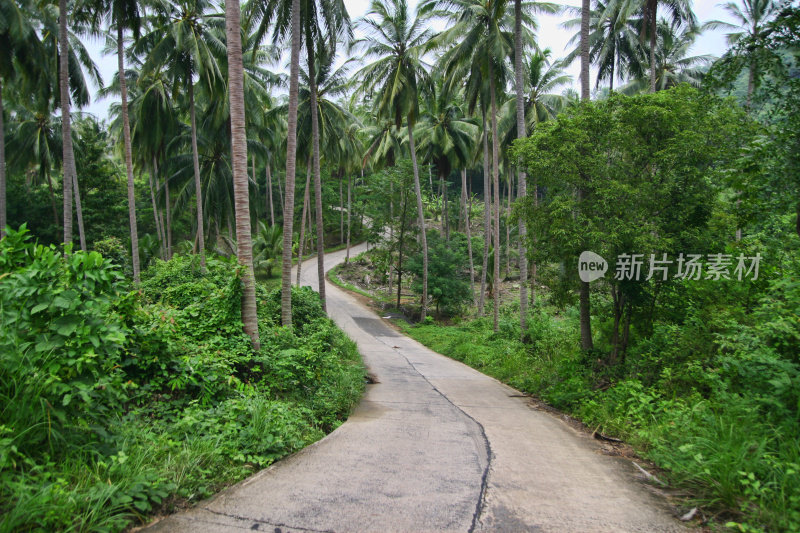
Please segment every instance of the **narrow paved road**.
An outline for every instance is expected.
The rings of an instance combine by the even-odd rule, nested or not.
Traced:
[[[345,292],[328,283],[327,288],[329,314],[357,344],[377,384],[368,385],[365,396],[349,420],[329,436],[184,513],[173,515],[148,530],[193,533],[250,530],[277,532],[431,532],[438,531],[559,532],[674,532],[686,530],[669,513],[665,504],[637,480],[635,469],[629,462],[600,454],[597,444],[550,415],[531,409],[518,392],[464,365],[433,352],[390,328],[375,314]],[[303,266],[303,283],[316,287],[315,259]],[[326,269],[344,260],[344,251],[326,255]]]

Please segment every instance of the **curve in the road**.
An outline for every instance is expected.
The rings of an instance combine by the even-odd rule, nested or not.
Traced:
[[[277,532],[425,532],[429,531],[654,532],[686,531],[672,516],[663,500],[655,496],[637,480],[631,463],[601,454],[595,443],[555,418],[531,408],[517,391],[460,363],[433,352],[409,338],[399,334],[349,294],[330,284],[326,285],[329,315],[357,344],[376,383],[368,386],[364,398],[347,422],[325,438],[188,511],[168,517],[147,530],[199,533],[250,530]],[[326,269],[344,260],[345,251],[325,255]],[[303,283],[316,287],[316,269],[304,267]]]

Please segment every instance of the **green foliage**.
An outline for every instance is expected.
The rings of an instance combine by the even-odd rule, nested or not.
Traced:
[[[176,256],[169,262],[158,261],[144,273],[138,292],[128,293],[116,266],[96,252],[62,255],[54,248],[31,244],[23,227],[0,241],[0,400],[0,531],[37,530],[82,530],[119,531],[159,510],[170,511],[178,501],[201,499],[323,436],[344,421],[363,391],[364,369],[355,345],[323,314],[317,294],[307,288],[295,289],[296,328],[277,327],[278,319],[263,302],[279,302],[279,290],[269,294],[260,286],[262,349],[253,354],[248,337],[241,332],[239,267],[235,260],[209,256],[205,272],[193,257]],[[111,239],[99,247],[115,251],[119,249]]]
[[[18,231],[11,231],[0,242],[0,354],[4,413],[12,423],[6,428],[16,435],[31,425],[35,429],[26,442],[27,452],[36,455],[45,450],[55,454],[62,444],[54,441],[77,437],[65,435],[65,431],[90,434],[96,431],[90,425],[100,422],[112,411],[118,409],[125,397],[123,376],[119,369],[129,331],[125,319],[130,313],[132,296],[120,290],[124,285],[114,266],[97,253],[76,252],[64,257],[55,247],[32,244],[24,226]]]
[[[453,231],[449,243],[435,230],[431,230],[428,234],[428,289],[436,308],[436,314],[455,315],[461,307],[472,299],[469,282],[469,268],[466,235]],[[417,254],[409,259],[408,266],[409,270],[415,274],[415,280],[412,286],[418,293],[422,293],[422,254]]]

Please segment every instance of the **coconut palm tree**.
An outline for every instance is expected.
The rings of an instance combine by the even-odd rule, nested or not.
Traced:
[[[124,62],[125,56],[124,37],[126,30],[130,30],[136,40],[139,36],[142,22],[140,10],[140,2],[133,0],[94,0],[89,3],[92,25],[96,31],[105,19],[116,29],[116,48],[118,67],[118,78],[121,101],[121,109],[125,164],[128,190],[129,220],[131,234],[132,260],[134,282],[139,283],[140,264],[136,218],[132,150],[128,105],[128,93],[125,66]]]
[[[740,42],[743,38],[747,37],[758,44],[768,24],[779,11],[779,7],[774,0],[742,0],[742,7],[733,2],[727,2],[723,6],[729,15],[735,20],[735,24],[716,20],[705,24],[704,28],[719,28],[731,30],[727,35],[728,44],[732,46]],[[746,106],[750,109],[754,88],[759,79],[758,62],[752,57],[749,62]]]
[[[67,13],[66,0],[59,0],[59,29],[58,33],[59,47],[59,83],[62,119],[63,180],[64,194],[63,192],[64,240],[64,246],[72,243],[72,206],[73,186],[76,174],[75,161],[72,140],[70,112],[70,102],[68,74],[69,70],[69,40],[67,30]]]
[[[558,89],[570,84],[573,77],[564,73],[565,60],[550,61],[551,52],[549,48],[538,52],[534,52],[524,63],[524,89],[522,102],[525,116],[525,131],[526,135],[531,133],[537,124],[554,118],[567,106],[567,99],[563,94],[557,93]],[[500,131],[507,132],[501,143],[509,147],[516,137],[516,133],[509,123],[515,120],[514,114],[517,104],[517,98],[510,98],[501,111]]]
[[[33,23],[35,19],[35,7],[30,0],[0,3],[0,49],[5,50],[0,56],[0,238],[4,237],[7,220],[5,134],[3,100],[3,91],[9,82],[15,82],[21,91],[30,92],[46,76],[41,66],[46,64],[43,47]]]
[[[700,85],[706,67],[712,63],[715,58],[709,55],[688,56],[689,51],[693,46],[700,32],[698,27],[672,23],[662,19],[657,28],[656,52],[650,56],[655,57],[655,81],[657,90],[663,90],[682,83],[687,83],[696,87]],[[635,94],[646,89],[648,80],[643,77],[639,77],[620,89],[623,94]]]
[[[187,90],[191,132],[192,160],[195,180],[198,248],[200,255],[201,266],[205,269],[205,240],[203,232],[204,215],[198,150],[194,76],[199,75],[200,82],[209,87],[222,78],[217,53],[226,46],[221,42],[219,33],[209,26],[215,26],[218,31],[221,20],[215,15],[209,16],[208,12],[211,5],[207,0],[179,0],[175,2],[161,0],[154,5],[156,10],[151,19],[153,29],[136,44],[135,53],[147,55],[142,70],[144,74],[164,69],[173,84],[173,90]]]
[[[359,76],[362,92],[374,97],[377,116],[384,119],[393,119],[395,127],[399,129],[405,119],[413,171],[420,239],[423,257],[422,301],[421,318],[426,316],[428,300],[428,251],[416,148],[413,131],[419,112],[418,98],[420,89],[429,84],[429,77],[422,56],[426,44],[433,34],[423,26],[427,17],[419,14],[412,19],[406,0],[372,0],[369,11],[357,24],[367,35],[356,42],[356,47],[363,51],[365,60],[375,60],[361,69]]]
[[[301,43],[302,39],[301,0],[285,0],[281,1],[253,2],[248,3],[247,23],[248,27],[256,26],[255,41],[260,42],[266,35],[270,27],[274,28],[273,32],[275,44],[282,40],[290,39],[290,65],[288,111],[286,143],[286,176],[285,199],[283,205],[283,243],[281,299],[281,320],[283,325],[288,326],[292,325],[291,288],[291,278],[294,205],[297,152],[297,121]]]
[[[230,100],[231,143],[234,189],[237,250],[237,258],[243,268],[242,277],[243,286],[242,299],[242,320],[245,332],[250,338],[254,350],[258,350],[260,346],[258,327],[251,235],[247,165],[247,145],[245,116],[244,71],[241,36],[240,7],[238,0],[225,0],[226,38],[228,66],[228,83]]]
[[[606,10],[607,14],[617,12],[620,20],[626,20],[632,16],[639,15],[642,21],[639,33],[641,38],[649,37],[649,69],[650,93],[657,90],[656,54],[658,33],[659,7],[666,9],[674,25],[686,24],[691,27],[697,25],[697,20],[691,8],[691,0],[609,0]],[[588,10],[588,0],[583,0],[587,5]]]
[[[598,72],[595,88],[599,87],[601,82],[608,80],[611,92],[614,90],[615,81],[630,76],[630,67],[637,64],[641,55],[641,45],[639,37],[638,20],[625,16],[622,5],[613,1],[607,3],[597,0],[594,9],[590,11],[589,61],[597,66]],[[581,55],[581,28],[582,16],[577,17],[562,24],[566,29],[579,28],[567,44],[576,47],[565,59],[564,63],[569,64]],[[574,8],[574,12],[580,11]]]
[[[479,129],[475,120],[467,116],[465,108],[459,95],[453,94],[454,87],[437,78],[433,88],[435,92],[425,96],[421,119],[416,129],[417,136],[420,140],[419,149],[425,159],[434,163],[437,169],[444,193],[444,237],[449,240],[449,228],[447,210],[447,193],[446,180],[453,169],[465,168],[474,151],[474,140],[477,136]]]
[[[467,80],[467,99],[473,109],[475,100],[480,97],[483,111],[488,109],[492,136],[492,176],[495,207],[494,212],[494,235],[495,249],[499,251],[494,254],[494,279],[500,279],[499,228],[499,146],[497,116],[498,108],[498,93],[505,85],[511,74],[506,60],[513,56],[517,34],[525,46],[536,46],[532,30],[536,27],[534,15],[543,12],[558,12],[556,4],[536,2],[521,2],[519,32],[514,32],[517,27],[515,12],[508,9],[508,3],[501,0],[426,0],[420,9],[424,12],[442,16],[454,24],[434,39],[428,48],[446,49],[441,59],[442,68],[450,80]],[[499,330],[500,283],[494,291],[494,329]],[[482,277],[482,288],[485,287],[485,268]],[[483,257],[487,257],[487,248]]]

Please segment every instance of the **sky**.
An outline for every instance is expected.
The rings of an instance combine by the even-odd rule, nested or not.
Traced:
[[[557,16],[549,15],[540,15],[539,20],[538,41],[541,48],[550,48],[554,59],[568,55],[567,43],[575,32],[561,28],[561,24],[574,16],[566,14]],[[719,30],[714,31],[708,30],[699,37],[690,53],[697,55],[709,54],[720,57],[726,49],[724,32]],[[86,43],[93,58],[98,65],[105,83],[109,83],[117,73],[117,60],[115,55],[102,55],[103,42],[97,40]],[[701,23],[711,20],[731,20],[716,1],[694,0],[693,5],[696,16]],[[107,118],[108,109],[114,98],[96,99],[96,90],[92,102],[83,111],[91,113],[102,119]],[[343,0],[353,21],[366,14],[370,4],[370,0]],[[565,70],[574,77],[573,87],[578,90],[579,60],[575,62]],[[563,5],[580,7],[581,0],[560,0]],[[418,0],[408,0],[409,6],[415,8]],[[443,29],[443,24],[434,24],[435,29]],[[592,74],[592,87],[594,87],[594,74]]]

